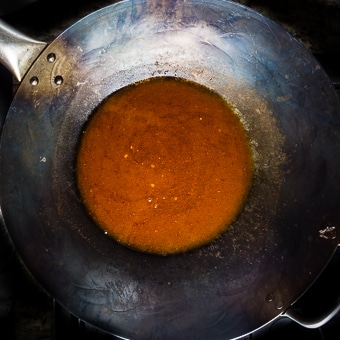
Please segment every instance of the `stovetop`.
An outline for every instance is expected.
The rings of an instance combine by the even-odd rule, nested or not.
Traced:
[[[117,339],[97,329],[72,316],[52,299],[27,271],[17,255],[7,236],[5,229],[1,223],[0,235],[0,334],[7,334],[5,340],[56,340],[63,339],[67,336],[76,338],[91,339]],[[340,0],[325,0],[321,1],[305,0],[239,0],[238,2],[257,10],[281,24],[313,53],[327,72],[340,96]],[[38,40],[50,42],[68,27],[79,19],[95,10],[115,2],[114,0],[72,0],[72,7],[69,0],[60,0],[52,3],[47,0],[39,0],[15,12],[4,15],[3,19],[24,33]],[[279,339],[286,339],[293,336],[301,340],[328,340],[340,338],[340,313],[335,316],[325,325],[316,329],[307,329],[286,318],[279,318],[252,334],[245,336],[242,340]],[[327,295],[329,286],[340,286],[340,281],[334,273],[336,268],[340,267],[340,255],[338,251],[321,277],[320,283],[303,299],[305,312],[316,310],[323,300],[332,298]],[[10,102],[16,84],[12,82],[12,76],[0,64],[0,128]]]

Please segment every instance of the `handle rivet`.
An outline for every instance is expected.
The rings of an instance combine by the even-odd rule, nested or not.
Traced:
[[[38,77],[35,76],[30,79],[30,84],[33,86],[37,86],[39,82],[39,81]]]
[[[56,54],[54,53],[49,53],[47,57],[47,61],[50,63],[53,63],[56,59]]]

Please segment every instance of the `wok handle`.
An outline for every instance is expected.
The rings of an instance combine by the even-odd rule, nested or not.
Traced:
[[[0,62],[15,76],[18,81],[21,81],[24,75],[35,60],[40,54],[47,44],[33,39],[16,30],[2,20],[0,18]]]
[[[296,303],[301,306],[296,308],[293,303],[293,305],[285,311],[284,315],[306,328],[315,329],[323,326],[335,316],[340,310],[340,303],[339,284],[340,282],[338,273],[340,261],[340,245],[338,245],[337,249],[328,265],[315,282],[305,294],[308,295],[305,300],[303,295]],[[305,314],[304,310],[315,310],[316,315],[310,316]],[[316,297],[320,298],[319,304],[315,304]],[[321,309],[322,311],[318,314],[316,309]]]
[[[303,327],[313,329],[321,327],[324,325],[334,317],[340,310],[340,298],[338,298],[335,303],[335,304],[329,307],[329,310],[316,317],[312,318],[305,316],[292,308],[292,307],[288,309],[285,313],[285,315],[297,323],[303,326]]]

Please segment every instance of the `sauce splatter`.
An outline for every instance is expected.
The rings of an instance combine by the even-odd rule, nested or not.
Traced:
[[[246,198],[252,179],[252,157],[248,139],[242,124],[232,108],[216,93],[203,86],[190,81],[169,77],[158,77],[132,84],[112,94],[95,110],[83,132],[77,157],[77,182],[80,193],[87,210],[99,227],[123,245],[139,251],[164,255],[187,251],[205,244],[217,238],[237,216]]]

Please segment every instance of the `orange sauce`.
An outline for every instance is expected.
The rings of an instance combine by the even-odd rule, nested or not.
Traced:
[[[130,85],[112,94],[96,109],[83,132],[77,158],[77,182],[80,193],[87,210],[99,227],[123,245],[139,251],[164,255],[187,251],[207,243],[219,236],[236,217],[244,202],[251,183],[252,173],[252,158],[248,139],[242,124],[233,110],[218,94],[198,84],[178,78],[161,77],[151,79]]]

